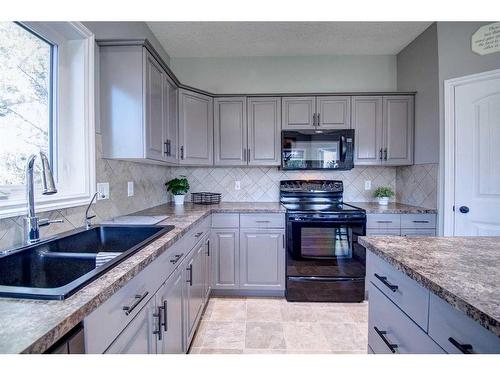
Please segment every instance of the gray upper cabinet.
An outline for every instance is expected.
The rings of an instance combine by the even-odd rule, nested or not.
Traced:
[[[282,130],[305,129],[314,129],[315,125],[316,97],[283,97],[282,102]]]
[[[355,131],[355,165],[409,165],[413,164],[414,100],[413,96],[407,95],[398,95],[396,96],[361,96],[353,97],[352,114],[352,126]]]
[[[163,119],[164,123],[163,135],[164,141],[164,159],[174,164],[178,164],[178,87],[165,74],[164,83],[164,115]]]
[[[343,129],[350,128],[351,124],[351,96],[323,96],[316,98],[316,109],[317,117],[316,122],[318,127],[324,129]]]
[[[269,97],[263,98],[253,97],[248,99],[247,103],[248,123],[248,165],[265,166],[276,166],[281,164],[280,149],[281,145],[281,98],[277,97]]]
[[[234,166],[241,165],[246,165],[248,156],[247,150],[247,120],[246,97],[231,97],[229,98],[216,98],[214,101],[214,139],[215,165],[230,165]]]
[[[240,234],[240,289],[247,289],[272,290],[283,290],[285,282],[285,263],[284,230],[262,229],[241,229]]]
[[[355,131],[355,146],[354,163],[358,165],[380,165],[382,156],[383,143],[382,138],[382,105],[383,99],[379,96],[359,96],[353,97],[352,106],[352,127]]]
[[[177,142],[177,130],[176,109],[168,105],[169,99],[169,92],[176,90],[175,84],[169,89],[165,88],[168,82],[166,73],[159,62],[143,46],[100,46],[100,121],[102,137],[102,152],[104,158],[108,158],[158,163],[163,162],[176,163],[175,159],[168,158],[166,154],[166,140],[170,138],[175,146]]]
[[[414,125],[414,96],[384,96],[383,101],[383,114],[384,142],[385,140],[383,160],[385,165],[409,165],[413,164],[413,147]]]
[[[211,97],[184,89],[179,89],[179,141],[180,163],[190,165],[213,165],[213,100]]]

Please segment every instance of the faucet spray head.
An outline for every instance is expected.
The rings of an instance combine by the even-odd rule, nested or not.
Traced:
[[[40,152],[40,156],[42,164],[42,174],[43,190],[42,195],[51,195],[57,193],[57,189],[54,181],[53,174],[51,170],[47,156],[42,152]]]

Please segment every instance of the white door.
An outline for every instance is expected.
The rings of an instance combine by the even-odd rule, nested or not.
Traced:
[[[455,236],[500,236],[500,72],[488,78],[458,85],[455,88],[455,191],[454,232]]]

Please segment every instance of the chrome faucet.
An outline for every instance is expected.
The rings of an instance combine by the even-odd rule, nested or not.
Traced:
[[[99,192],[96,192],[93,196],[85,212],[85,226],[87,230],[91,228],[92,224],[91,219],[96,217],[96,215],[93,215],[89,216],[89,211],[94,200],[96,199]]]
[[[34,191],[34,179],[33,175],[34,169],[34,163],[37,155],[34,154],[29,157],[26,167],[26,182],[27,204],[27,215],[24,219],[24,224],[25,242],[28,244],[32,244],[40,241],[39,227],[49,225],[52,223],[59,223],[64,221],[60,219],[56,220],[42,219],[36,216],[35,212]],[[46,155],[42,152],[40,152],[40,157],[42,165],[42,169],[43,195],[51,195],[57,193],[57,190],[54,181],[52,172]]]

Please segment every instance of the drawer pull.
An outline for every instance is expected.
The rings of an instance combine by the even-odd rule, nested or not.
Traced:
[[[146,297],[146,296],[150,293],[146,291],[143,295],[135,295],[135,297],[136,301],[130,306],[123,306],[123,311],[125,311],[125,315],[130,315],[130,314]]]
[[[398,290],[398,286],[396,285],[391,284],[387,281],[387,277],[378,275],[377,273],[374,273],[374,276],[378,279],[393,292],[396,292],[394,291]]]
[[[391,351],[392,353],[396,353],[396,351],[395,349],[399,347],[397,346],[399,345],[390,343],[388,340],[385,336],[387,333],[387,331],[383,331],[379,330],[375,325],[374,328],[374,329],[386,345]]]
[[[427,220],[413,220],[413,223],[420,223],[425,224],[430,222]]]
[[[189,271],[189,280],[186,280],[187,284],[188,282],[191,287],[193,284],[193,266],[192,264],[185,270]]]
[[[268,220],[257,220],[254,222],[259,223],[270,223],[270,221]]]
[[[449,337],[448,341],[460,351],[461,353],[466,354],[473,354],[473,349],[472,345],[468,344],[462,344],[458,342],[458,341],[451,337]]]
[[[383,220],[379,220],[375,222],[380,223],[387,223],[388,224],[389,223],[393,223],[393,221]]]
[[[198,238],[205,232],[199,232],[195,234],[195,237]]]
[[[173,257],[175,257],[175,259],[171,259],[170,261],[172,264],[176,264],[184,254],[182,252],[181,254],[177,254]]]

